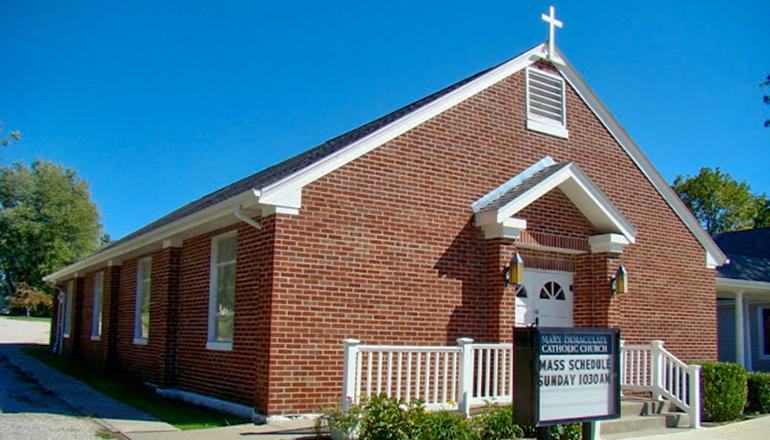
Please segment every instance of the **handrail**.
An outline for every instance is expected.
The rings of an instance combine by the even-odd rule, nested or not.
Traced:
[[[700,428],[700,365],[688,365],[663,347],[663,341],[652,341],[647,345],[627,345],[621,342],[621,370],[622,389],[629,391],[650,391],[654,400],[664,398],[670,401],[681,410],[689,414],[691,428]]]

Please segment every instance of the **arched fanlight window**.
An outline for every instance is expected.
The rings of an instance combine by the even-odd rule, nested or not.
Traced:
[[[564,291],[562,287],[557,282],[546,282],[540,292],[540,298],[543,299],[566,300],[566,296]]]

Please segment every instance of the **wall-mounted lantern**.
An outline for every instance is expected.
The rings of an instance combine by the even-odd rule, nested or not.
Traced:
[[[517,250],[504,270],[504,282],[506,287],[510,285],[517,286],[523,284],[524,268],[524,262]]]
[[[628,276],[627,271],[623,265],[620,265],[610,283],[611,291],[613,296],[617,294],[624,294],[628,292]]]

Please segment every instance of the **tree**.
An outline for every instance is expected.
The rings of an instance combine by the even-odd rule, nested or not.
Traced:
[[[26,316],[35,315],[35,316],[46,315],[51,310],[53,303],[52,296],[42,291],[28,285],[22,281],[17,288],[11,301],[11,307],[15,309],[23,309]]]
[[[722,172],[719,168],[713,169],[704,166],[697,176],[689,177],[677,176],[672,187],[688,207],[707,232],[713,235],[723,232],[754,228],[757,222],[762,222],[762,213],[768,202],[764,194],[756,195],[752,193],[749,185],[745,182],[738,182],[727,173]]]
[[[755,218],[753,228],[765,228],[770,227],[770,199],[763,197],[763,201],[760,203],[759,212]]]
[[[49,161],[35,160],[29,167],[22,163],[18,163],[0,168],[0,270],[5,276],[6,293],[10,295],[16,292],[21,283],[38,290],[51,291],[42,280],[43,276],[77,260],[97,249],[102,228],[96,206],[92,201],[88,187],[75,171]]]

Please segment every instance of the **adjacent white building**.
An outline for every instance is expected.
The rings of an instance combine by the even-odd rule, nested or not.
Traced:
[[[770,371],[770,228],[758,229],[725,233],[714,238],[730,259],[730,263],[719,267],[716,280],[718,301],[718,340],[719,360],[739,363],[750,371]]]

